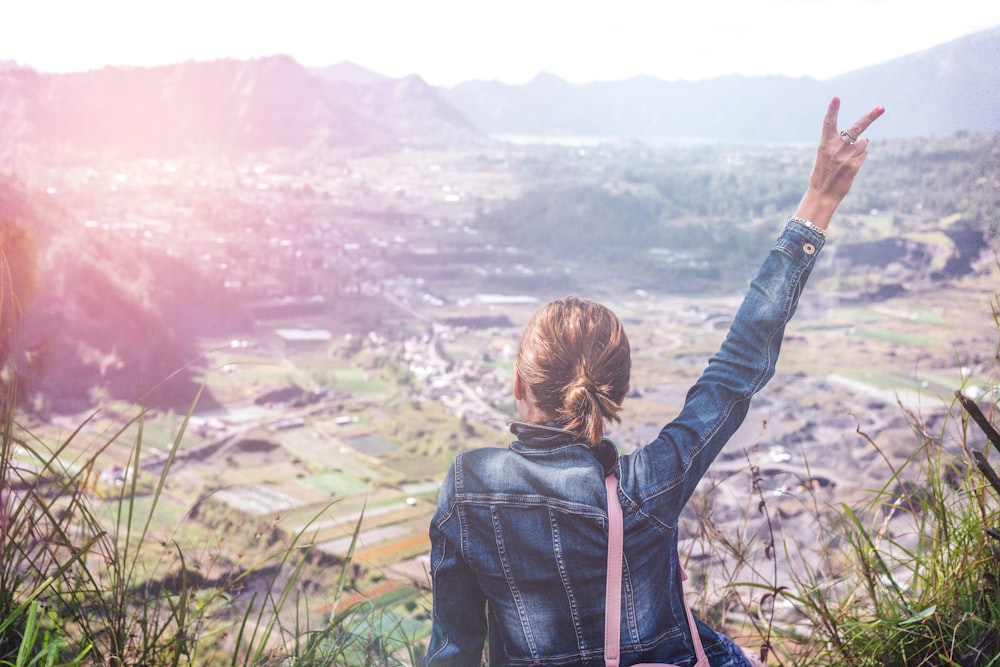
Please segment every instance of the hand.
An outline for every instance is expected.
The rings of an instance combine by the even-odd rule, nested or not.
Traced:
[[[884,107],[876,107],[864,115],[846,130],[846,136],[837,130],[837,120],[840,104],[839,98],[834,97],[830,104],[823,122],[822,133],[807,191],[795,215],[810,221],[826,230],[835,210],[851,188],[854,178],[867,156],[868,139],[860,136],[885,111]]]

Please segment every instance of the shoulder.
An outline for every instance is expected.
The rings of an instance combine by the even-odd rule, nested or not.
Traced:
[[[468,490],[468,486],[479,487],[485,480],[503,477],[504,470],[509,470],[520,457],[509,449],[497,447],[487,447],[463,452],[456,457],[449,474],[454,483],[456,492],[460,493]]]
[[[463,452],[456,456],[443,481],[438,496],[437,520],[442,521],[450,516],[455,505],[461,503],[461,497],[490,491],[492,484],[488,481],[504,478],[504,470],[510,470],[510,457],[515,455],[507,449],[489,447]]]

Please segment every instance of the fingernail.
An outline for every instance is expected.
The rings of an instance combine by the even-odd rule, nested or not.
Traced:
[[[880,106],[877,108],[877,112],[879,116],[885,112],[885,107]]]
[[[839,105],[840,104],[840,100],[838,96],[837,98],[836,96],[832,99],[831,104],[835,105]]]

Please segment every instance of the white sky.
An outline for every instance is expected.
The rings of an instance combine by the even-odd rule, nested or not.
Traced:
[[[153,65],[230,57],[245,59],[286,52],[307,67],[350,61],[390,77],[417,73],[431,84],[447,86],[469,79],[496,79],[509,83],[524,83],[543,70],[573,82],[618,80],[643,74],[666,80],[695,80],[730,74],[828,77],[923,50],[1000,24],[999,0],[603,0],[311,0],[0,0],[0,57],[47,71],[78,71],[110,65]]]

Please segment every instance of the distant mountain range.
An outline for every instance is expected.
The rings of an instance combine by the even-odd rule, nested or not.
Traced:
[[[184,63],[151,68],[111,67],[79,73],[47,74],[24,68],[0,69],[0,159],[32,146],[65,145],[130,156],[164,156],[193,152],[213,155],[266,150],[334,147],[392,149],[402,144],[443,143],[469,140],[476,135],[469,122],[418,76],[390,80],[376,75],[363,76],[359,68],[334,67],[311,72],[286,55],[246,61],[228,60]]]
[[[844,116],[851,118],[881,103],[890,111],[871,136],[947,136],[959,131],[1000,132],[1000,27],[922,52],[823,81],[808,78],[731,76],[696,82],[666,82],[646,76],[615,82],[574,85],[546,73],[521,86],[473,80],[447,89],[431,87],[415,75],[394,80],[347,63],[309,70],[286,55],[243,61],[188,62],[153,68],[111,67],[81,73],[49,74],[15,66],[10,60],[0,67],[0,163],[45,145],[64,145],[134,156],[159,156],[191,152],[218,154],[264,150],[336,147],[388,150],[405,145],[456,145],[481,140],[484,134],[576,135],[648,138],[682,138],[746,142],[813,141],[819,118],[831,95],[844,98]]]
[[[543,135],[608,135],[626,137],[659,137],[741,141],[812,141],[818,134],[818,121],[829,99],[836,94],[844,100],[843,114],[849,122],[872,106],[884,105],[889,113],[871,130],[871,136],[949,136],[957,131],[990,132],[1000,130],[1000,26],[938,47],[822,81],[809,78],[731,76],[696,82],[666,82],[645,76],[617,82],[573,85],[546,73],[521,86],[481,81],[462,83],[444,92],[445,98],[487,133]]]

